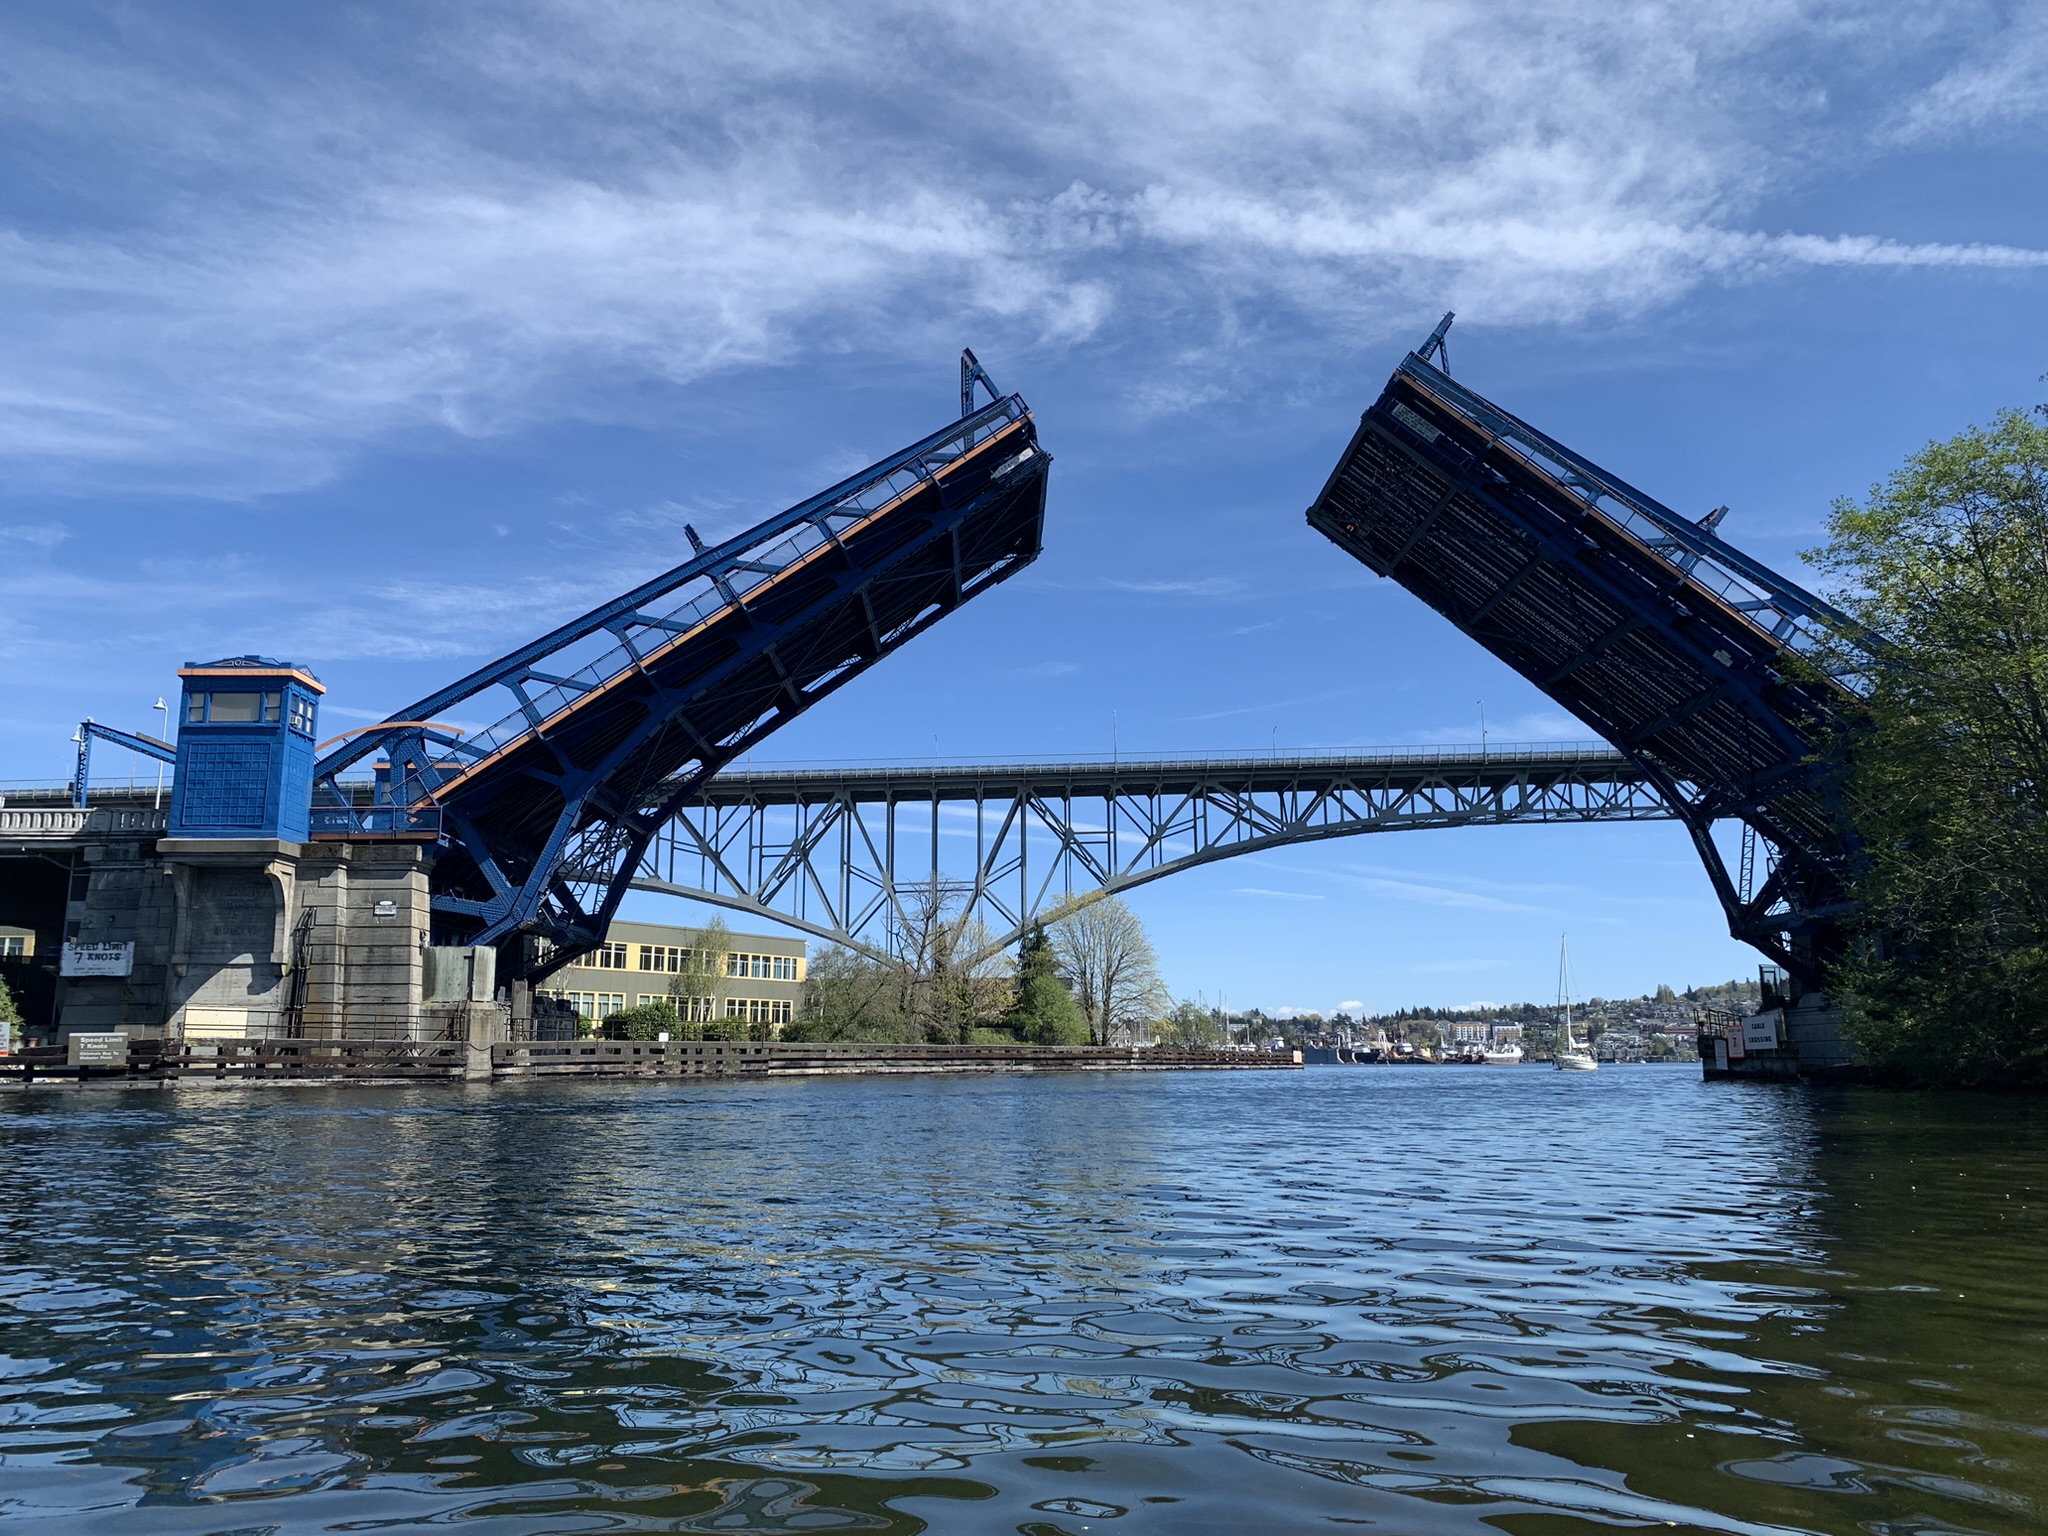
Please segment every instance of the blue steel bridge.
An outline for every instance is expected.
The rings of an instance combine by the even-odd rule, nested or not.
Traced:
[[[1719,537],[1721,508],[1687,519],[1452,379],[1442,349],[1450,318],[1398,367],[1344,449],[1307,519],[1343,551],[1400,584],[1588,726],[1604,745],[1341,756],[734,770],[734,763],[812,705],[1030,563],[1040,552],[1049,462],[1022,397],[999,394],[971,352],[962,355],[958,420],[715,548],[696,538],[686,562],[328,748],[312,769],[310,836],[317,841],[411,840],[437,845],[431,879],[435,943],[498,945],[504,976],[536,981],[597,945],[629,889],[680,895],[781,922],[872,954],[900,953],[943,916],[978,955],[1014,942],[1033,922],[1195,865],[1297,843],[1377,831],[1523,822],[1677,819],[1691,836],[1736,936],[1808,979],[1834,944],[1855,854],[1833,765],[1835,743],[1860,722],[1859,692],[1887,649],[1845,615]],[[170,745],[88,724],[81,732],[77,800],[82,803],[94,738],[170,759]],[[456,732],[447,715],[498,717],[487,730]]]

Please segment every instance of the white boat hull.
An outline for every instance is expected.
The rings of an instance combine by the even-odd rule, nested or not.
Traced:
[[[1589,1055],[1573,1052],[1556,1057],[1556,1065],[1559,1070],[1576,1071],[1590,1071],[1597,1070],[1597,1061]]]

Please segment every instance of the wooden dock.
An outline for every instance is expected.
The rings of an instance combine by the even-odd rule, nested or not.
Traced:
[[[545,1078],[752,1078],[831,1075],[1299,1069],[1301,1054],[1130,1047],[977,1046],[718,1041],[653,1042],[593,1040],[496,1043],[484,1049],[458,1041],[219,1039],[193,1042],[132,1041],[126,1065],[73,1065],[62,1047],[31,1048],[0,1057],[0,1089],[44,1086],[302,1083],[319,1082],[506,1081]]]

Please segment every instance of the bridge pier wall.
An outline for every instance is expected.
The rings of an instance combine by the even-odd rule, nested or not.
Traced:
[[[1864,1078],[1863,1061],[1844,1031],[1845,1017],[1841,1006],[1820,992],[1809,991],[1780,1009],[1779,1043],[1775,1049],[1748,1048],[1741,1056],[1733,1055],[1724,1038],[1702,1039],[1700,1056],[1703,1076],[1708,1079],[1768,1079],[1819,1082],[1852,1082]]]
[[[128,977],[73,977],[59,980],[56,1002],[59,1022],[65,1031],[94,1032],[125,1031],[137,1038],[161,1037],[171,1002],[169,961],[176,921],[176,898],[168,870],[148,842],[110,840],[78,848],[61,930],[83,944],[135,944],[133,969]]]
[[[300,898],[293,941],[305,968],[301,1028],[305,1037],[423,1039],[439,1031],[423,1011],[425,950],[430,932],[429,854],[415,844],[357,844],[311,843],[301,867]]]
[[[298,843],[275,839],[91,838],[92,821],[81,812],[68,849],[72,867],[61,929],[64,938],[85,944],[134,946],[129,975],[61,978],[48,1027],[58,1040],[75,1032],[125,1031],[134,1039],[376,1038],[410,1040],[467,1037],[471,1025],[463,1006],[426,1002],[425,949],[430,932],[429,851],[414,843]]]

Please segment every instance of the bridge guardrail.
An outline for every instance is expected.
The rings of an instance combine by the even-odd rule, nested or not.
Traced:
[[[414,806],[374,805],[340,807],[315,805],[310,814],[310,832],[314,838],[343,838],[355,840],[391,839],[396,840],[431,839],[440,836],[443,815],[437,805]]]
[[[109,807],[0,807],[0,836],[67,839],[89,834],[117,834],[159,835],[167,829],[168,810]]]

